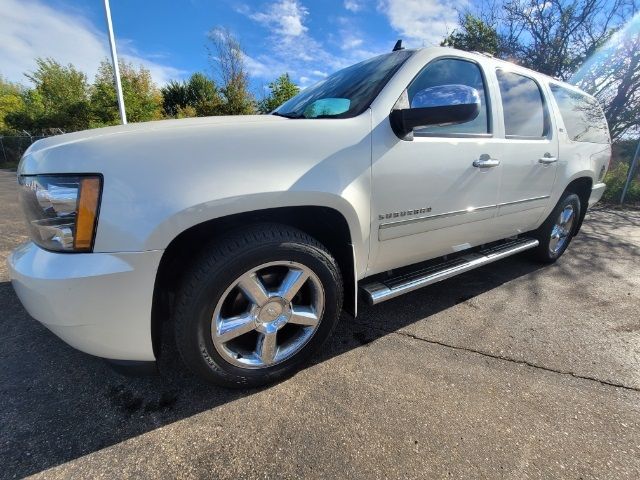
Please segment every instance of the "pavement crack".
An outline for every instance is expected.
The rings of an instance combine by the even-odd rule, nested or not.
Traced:
[[[412,339],[431,344],[438,345],[443,347],[475,354],[494,359],[527,366],[532,368],[562,375],[570,376],[579,379],[596,382],[602,385],[623,389],[636,392],[640,392],[640,388],[630,386],[615,382],[600,379],[591,376],[578,374],[572,371],[556,369],[548,367],[525,360],[521,360],[508,357],[470,348],[450,344],[440,341],[421,337],[402,331],[391,331],[378,328],[378,330],[388,333],[404,336]]]

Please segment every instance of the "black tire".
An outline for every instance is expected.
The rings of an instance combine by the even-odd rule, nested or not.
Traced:
[[[276,224],[260,224],[234,231],[207,246],[194,260],[193,266],[187,271],[177,294],[175,311],[173,317],[177,349],[183,361],[192,372],[207,382],[227,387],[241,388],[258,386],[278,381],[295,373],[326,341],[336,326],[342,308],[343,290],[341,274],[336,262],[329,252],[315,239],[292,227]],[[212,318],[216,306],[229,287],[241,276],[252,269],[269,262],[287,261],[299,263],[310,269],[321,283],[324,295],[324,307],[319,323],[311,337],[297,353],[280,363],[259,369],[243,368],[229,362],[217,351],[212,338]]]
[[[575,193],[569,192],[565,192],[554,209],[541,226],[533,233],[533,237],[539,240],[539,246],[532,251],[533,258],[543,263],[553,263],[564,253],[576,232],[581,214],[581,205],[580,198]],[[552,248],[552,232],[558,221],[560,214],[567,208],[573,209],[573,220],[570,226],[568,235],[560,247],[556,249]]]

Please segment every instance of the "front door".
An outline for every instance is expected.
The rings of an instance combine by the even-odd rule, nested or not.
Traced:
[[[491,118],[496,114],[491,111],[487,88],[481,66],[475,61],[448,56],[433,60],[416,76],[407,89],[404,100],[413,107],[415,98],[426,93],[430,87],[445,85],[465,85],[476,89],[481,99],[480,113],[475,120],[457,125],[415,128],[412,140],[401,140],[394,135],[388,122],[383,122],[372,131],[372,233],[369,275],[471,247],[493,239],[492,227],[496,215],[501,172],[500,153],[503,143],[493,138]]]

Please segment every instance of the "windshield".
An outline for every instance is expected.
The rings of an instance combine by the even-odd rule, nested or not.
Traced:
[[[316,84],[306,89],[280,106],[272,113],[291,118],[350,118],[358,115],[367,109],[385,85],[404,62],[412,55],[413,51],[401,50],[369,59],[339,71]]]

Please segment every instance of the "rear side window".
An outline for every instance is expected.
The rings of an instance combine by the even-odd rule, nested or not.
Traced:
[[[541,90],[535,80],[522,75],[497,69],[497,76],[502,100],[506,138],[545,138],[548,130],[548,119]]]
[[[609,140],[608,128],[606,120],[601,108],[595,100],[587,96],[555,84],[551,84],[550,88],[560,110],[569,138],[574,141],[581,142],[601,143],[608,144]]]

